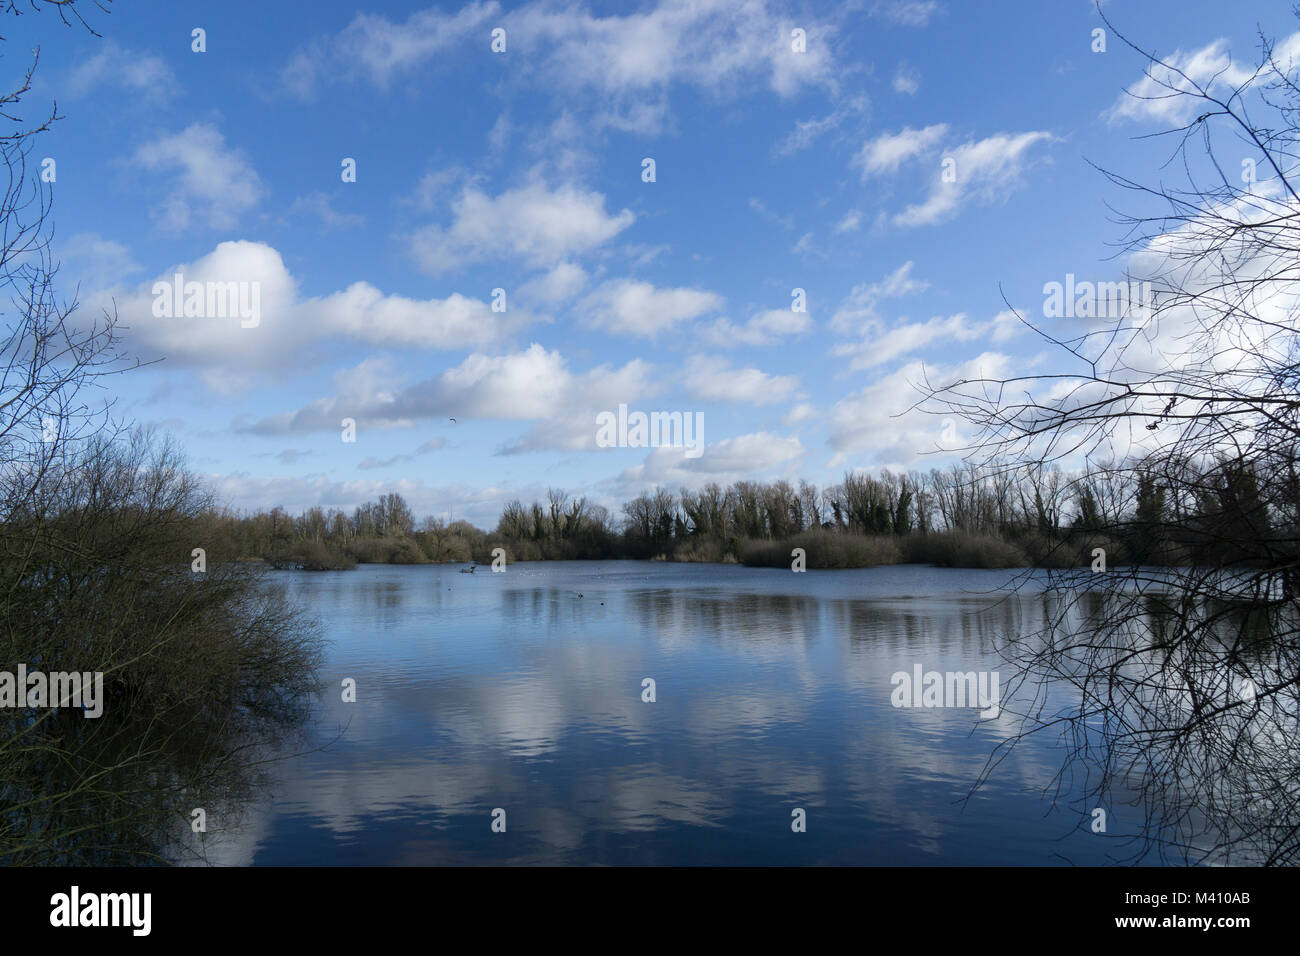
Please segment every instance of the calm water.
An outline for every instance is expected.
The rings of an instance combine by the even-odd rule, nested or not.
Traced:
[[[512,564],[506,573],[460,574],[455,566],[363,566],[345,573],[277,573],[274,578],[318,616],[330,641],[323,698],[309,733],[317,750],[276,764],[272,788],[248,808],[240,825],[207,839],[212,862],[255,865],[534,863],[629,864],[1031,864],[1104,862],[1111,841],[1091,835],[1078,808],[1054,810],[1042,794],[1060,765],[1061,754],[1046,739],[1021,744],[970,802],[962,804],[992,748],[1015,729],[1010,714],[976,724],[975,709],[892,707],[890,675],[920,664],[927,670],[996,670],[994,638],[1036,625],[1033,594],[1008,603],[986,593],[1008,579],[1008,572],[899,567],[829,572],[634,562]],[[1110,809],[1109,837],[1125,831],[1123,807]],[[491,832],[492,809],[505,808],[507,833]],[[807,811],[807,832],[791,832],[791,810]],[[656,680],[657,702],[642,702],[642,678]],[[358,701],[343,703],[340,684],[354,677]]]

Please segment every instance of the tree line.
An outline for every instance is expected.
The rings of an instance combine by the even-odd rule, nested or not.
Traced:
[[[1036,462],[1012,466],[963,462],[925,471],[847,472],[839,483],[821,487],[807,481],[709,483],[695,489],[654,488],[624,503],[617,519],[605,507],[559,489],[549,489],[544,500],[506,502],[494,530],[428,517],[419,523],[402,495],[392,492],[350,511],[312,507],[295,516],[280,508],[248,514],[216,509],[205,518],[215,553],[227,558],[259,558],[279,567],[340,570],[361,563],[489,562],[494,548],[505,548],[508,560],[631,558],[789,565],[791,548],[804,547],[810,567],[840,567],[911,561],[964,566],[1071,566],[1091,562],[1093,549],[1104,548],[1108,562],[1148,564],[1251,563],[1265,542],[1280,552],[1295,548],[1295,501],[1266,500],[1253,463],[1221,457],[1198,461],[1151,458],[1134,463],[1093,466],[1074,473]]]

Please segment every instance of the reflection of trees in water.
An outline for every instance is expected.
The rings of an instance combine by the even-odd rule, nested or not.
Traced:
[[[273,596],[258,593],[256,575],[237,569],[213,582],[217,589],[251,588],[251,594],[226,607],[230,616],[219,633],[188,623],[172,634],[150,634],[144,663],[128,652],[123,663],[113,664],[104,647],[80,649],[81,661],[105,671],[103,715],[87,719],[78,708],[3,710],[0,717],[0,865],[123,865],[202,857],[203,836],[191,831],[191,810],[203,807],[209,834],[235,825],[242,807],[264,781],[263,769],[296,737],[308,713],[314,680],[315,648],[304,630]],[[6,669],[14,670],[13,659],[51,658],[9,642],[4,653]],[[190,656],[177,645],[193,641],[207,653]],[[186,605],[177,588],[176,608]]]
[[[1096,577],[1084,572],[1054,577],[1050,597],[1054,606],[1046,625],[1037,635],[1004,644],[1003,653],[1014,672],[1009,709],[1022,720],[1020,734],[1004,743],[986,769],[988,774],[1008,749],[1032,734],[1059,734],[1069,750],[1056,778],[1057,794],[1082,789],[1081,814],[1128,804],[1140,810],[1137,836],[1116,842],[1115,855],[1124,861],[1200,862],[1242,864],[1294,864],[1300,847],[1300,750],[1295,746],[1300,725],[1296,609],[1293,602],[1260,603],[1239,598],[1252,575],[1180,571],[1130,575],[1100,591]]]
[[[202,519],[208,500],[169,449],[138,433],[120,440],[94,439],[40,463],[41,478],[25,501],[8,511],[0,541],[0,669],[103,673],[103,715],[93,719],[72,708],[0,710],[0,864],[116,864],[157,861],[201,847],[189,844],[191,810],[205,808],[210,830],[221,826],[254,790],[266,755],[303,722],[321,652],[315,631],[277,589],[264,587],[261,570],[240,563],[213,564],[197,575],[185,560],[204,535]]]
[[[6,713],[0,731],[13,742],[0,751],[0,801],[4,816],[0,829],[0,865],[126,865],[202,858],[204,837],[191,831],[191,810],[203,807],[209,834],[235,826],[244,806],[264,781],[262,770],[302,723],[307,706],[299,700],[272,709],[181,703],[161,708],[145,703],[129,708],[110,705],[99,719],[85,719],[77,709],[46,711],[37,721]]]
[[[847,633],[852,651],[872,654],[882,639],[919,656],[934,648],[979,658],[991,655],[1006,634],[1022,632],[1035,612],[1035,604],[1024,595],[995,597],[973,594],[969,596],[939,598],[835,601],[828,608],[837,630]]]

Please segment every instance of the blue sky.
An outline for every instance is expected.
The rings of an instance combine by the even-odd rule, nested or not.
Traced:
[[[222,3],[194,7],[117,1],[108,14],[87,10],[98,39],[47,14],[6,18],[7,70],[23,66],[17,51],[42,47],[30,115],[56,98],[63,118],[34,148],[57,162],[53,217],[64,286],[79,283],[83,316],[115,303],[131,353],[163,362],[112,381],[119,412],[176,434],[195,468],[232,507],[350,507],[390,490],[404,493],[416,512],[494,525],[502,503],[561,487],[613,508],[645,488],[785,477],[835,482],[848,468],[927,467],[942,463],[943,422],[905,411],[922,366],[934,377],[1047,368],[1056,359],[1008,315],[1002,297],[1042,320],[1044,282],[1120,276],[1106,203],[1124,200],[1085,160],[1153,181],[1169,147],[1137,139],[1179,119],[1174,103],[1125,98],[1142,81],[1144,61],[1109,34],[1105,53],[1091,51],[1100,18],[1089,0],[989,3],[906,0],[801,6],[757,0],[720,3],[339,4]],[[1132,39],[1200,70],[1256,62],[1260,29],[1300,52],[1287,4],[1111,0],[1104,11]],[[703,412],[705,453],[689,459],[682,449],[597,448],[595,416],[622,403],[633,410]],[[180,270],[192,279],[258,283],[261,315],[255,328],[223,317],[155,317],[153,284]],[[806,290],[807,312],[791,311],[793,288]],[[356,442],[341,440],[343,417],[356,420]],[[493,29],[505,29],[505,53],[491,51]],[[356,160],[356,182],[342,181],[343,159]],[[193,28],[205,30],[206,52],[192,51]],[[793,29],[806,31],[805,52],[792,50]],[[490,309],[496,288],[505,289],[506,311]],[[655,160],[655,182],[643,182],[644,158]]]

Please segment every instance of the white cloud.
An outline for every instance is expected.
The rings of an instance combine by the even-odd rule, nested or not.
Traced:
[[[654,366],[637,358],[618,368],[602,365],[571,377],[564,398],[544,416],[537,416],[530,430],[502,449],[503,455],[551,449],[574,451],[596,450],[595,439],[599,412],[615,411],[620,403],[632,404],[661,393],[663,386]]]
[[[588,280],[587,273],[578,265],[568,262],[561,262],[548,272],[531,280],[520,287],[519,296],[525,301],[537,301],[545,305],[551,306],[572,300],[586,285]]]
[[[1011,359],[998,353],[984,353],[958,366],[925,366],[919,361],[913,361],[835,403],[828,414],[829,443],[835,452],[829,467],[839,467],[851,454],[855,461],[867,466],[909,466],[923,456],[941,450],[942,418],[918,410],[908,411],[923,395],[917,388],[927,376],[932,383],[944,383],[956,379],[994,378],[1007,376]]]
[[[495,198],[475,188],[466,187],[452,204],[453,222],[448,228],[432,225],[419,230],[411,238],[411,250],[417,262],[427,271],[436,275],[471,263],[485,261],[520,260],[531,267],[548,268],[565,259],[601,245],[631,225],[635,217],[627,208],[612,216],[605,212],[605,196],[568,185],[549,190],[543,183],[537,182],[504,192]]]
[[[1208,106],[1205,102],[1184,94],[1198,86],[1214,94],[1227,92],[1255,81],[1255,68],[1233,64],[1226,39],[1220,38],[1198,49],[1188,51],[1178,50],[1161,58],[1168,66],[1151,63],[1143,77],[1129,87],[1103,115],[1112,123],[1127,120],[1159,122],[1168,125],[1183,125]],[[1300,51],[1300,31],[1278,44],[1275,57],[1284,68]]]
[[[293,93],[305,99],[313,98],[322,80],[363,75],[376,86],[384,88],[397,76],[406,75],[450,50],[462,48],[475,39],[483,39],[482,48],[486,49],[486,28],[490,19],[499,15],[500,9],[496,2],[472,2],[455,13],[445,13],[436,8],[414,12],[403,24],[397,24],[378,14],[359,13],[343,31],[334,37],[316,39],[294,55],[281,72],[281,82]]]
[[[812,146],[822,136],[837,129],[850,117],[864,112],[869,104],[867,98],[861,94],[843,101],[824,117],[814,117],[807,120],[797,121],[794,129],[774,151],[779,155],[789,155]]]
[[[487,344],[498,339],[503,322],[519,328],[518,323],[492,311],[486,302],[454,293],[443,299],[418,300],[384,293],[367,282],[356,282],[343,291],[303,302],[299,308],[324,330],[378,346],[448,349]]]
[[[356,465],[358,470],[368,470],[388,468],[400,464],[409,464],[414,460],[412,455],[401,454],[382,459],[371,456],[366,457]]]
[[[165,103],[180,91],[175,78],[163,59],[147,52],[124,49],[112,40],[105,40],[95,54],[77,64],[69,73],[66,85],[68,98],[81,99],[106,86],[129,91],[136,96],[145,100]]]
[[[502,12],[496,3],[472,3],[451,14],[433,8],[415,13],[401,24],[374,14],[359,14],[341,34],[312,41],[293,56],[280,75],[284,86],[300,96],[311,97],[325,78],[363,76],[379,88],[459,52],[486,49],[489,28],[499,25],[506,29],[512,80],[535,90],[549,90],[568,107],[587,108],[592,126],[643,132],[660,131],[668,118],[667,94],[675,85],[689,85],[718,97],[747,95],[760,83],[781,97],[789,97],[807,85],[834,86],[835,72],[831,53],[832,27],[807,18],[789,19],[766,0],[697,3],[692,0],[660,0],[632,14],[595,15],[579,3],[562,5],[544,0]],[[807,32],[807,46],[803,54],[792,51],[791,30],[797,26]]]
[[[417,480],[388,480],[376,477],[363,477],[347,481],[332,480],[322,475],[260,477],[242,473],[209,473],[202,477],[222,501],[247,510],[269,510],[279,505],[294,513],[315,506],[340,509],[349,512],[361,504],[391,492],[401,494],[411,507],[417,518],[432,514],[446,515],[450,505],[458,518],[466,518],[483,527],[494,526],[504,502],[519,495],[521,491],[492,485],[472,487],[457,483],[441,486],[431,486]]]
[[[827,254],[816,246],[814,241],[815,237],[814,232],[807,232],[800,237],[791,248],[792,254],[801,255],[815,255],[825,258]]]
[[[1004,344],[1027,330],[1026,326],[1017,316],[1015,312],[1006,310],[997,314],[991,321],[991,340],[997,344]]]
[[[582,302],[589,326],[614,333],[649,338],[653,338],[683,321],[697,318],[704,314],[721,308],[723,300],[716,294],[702,290],[687,288],[657,288],[648,282],[622,279],[606,281]]]
[[[865,283],[854,286],[848,298],[832,317],[830,323],[831,328],[838,333],[865,334],[872,321],[878,318],[878,306],[884,300],[903,297],[923,291],[930,286],[928,282],[911,278],[913,262],[909,260],[884,279],[874,283]]]
[[[964,201],[988,205],[1003,200],[1010,193],[1023,184],[1028,165],[1028,153],[1035,144],[1053,140],[1051,134],[1040,130],[1017,134],[999,134],[977,141],[972,141],[944,152],[943,159],[953,159],[954,181],[948,183],[941,174],[940,163],[935,162],[927,177],[932,184],[929,197],[921,203],[914,204],[892,217],[893,224],[907,227],[934,224],[952,217]]]
[[[161,230],[167,233],[180,233],[199,223],[215,230],[234,229],[243,215],[256,207],[266,192],[258,176],[241,151],[228,148],[221,133],[212,124],[194,123],[181,132],[164,136],[140,146],[134,155],[135,162],[147,170],[174,173],[174,180],[162,189],[168,198],[154,212]]]
[[[701,327],[699,331],[700,336],[712,346],[724,348],[733,348],[739,346],[764,346],[773,344],[785,338],[806,334],[814,325],[808,313],[777,309],[765,311],[754,316],[742,325],[736,325],[724,316],[710,325]]]
[[[317,190],[309,194],[299,197],[292,203],[288,211],[289,216],[309,215],[316,218],[324,225],[330,228],[358,226],[364,224],[364,217],[358,214],[336,212],[333,207],[331,196]]]
[[[63,276],[82,283],[89,289],[101,289],[117,284],[124,278],[141,271],[141,267],[135,262],[126,246],[115,241],[105,239],[96,233],[80,233],[73,236],[65,243],[57,244],[56,251],[62,261]]]
[[[449,202],[461,188],[474,185],[483,178],[482,174],[476,174],[460,166],[451,166],[428,171],[422,175],[412,195],[399,201],[412,205],[421,210],[431,212],[444,202]]]
[[[926,26],[940,8],[937,0],[877,0],[871,8],[870,13],[874,16],[883,18],[899,25],[917,27]]]
[[[798,387],[797,376],[772,376],[754,367],[732,368],[726,360],[718,357],[697,355],[688,360],[683,377],[683,384],[690,395],[705,401],[755,405],[771,404],[788,400]]]
[[[947,134],[948,125],[940,123],[917,129],[909,127],[896,134],[883,134],[867,142],[856,155],[851,165],[861,168],[863,181],[874,175],[891,174],[897,171],[902,164],[926,152],[932,151]],[[928,164],[938,169],[937,157],[935,162]]]
[[[859,210],[855,209],[851,209],[846,213],[842,219],[837,222],[833,229],[835,233],[839,234],[856,230],[860,228],[861,222],[861,214]]]
[[[906,95],[914,95],[919,89],[919,77],[915,70],[901,63],[896,70],[892,82],[892,87],[895,92]]]
[[[964,314],[957,314],[946,318],[936,317],[924,322],[908,323],[885,329],[883,323],[876,322],[863,342],[835,346],[832,354],[851,357],[850,371],[860,371],[888,363],[905,354],[909,354],[936,342],[969,342],[993,334],[995,323],[971,323]]]
[[[560,352],[534,343],[524,350],[500,355],[474,353],[432,378],[403,385],[386,361],[367,360],[335,377],[336,395],[316,400],[295,411],[268,416],[244,429],[252,433],[274,435],[336,429],[342,417],[353,417],[360,427],[379,428],[407,427],[416,422],[454,417],[462,424],[474,419],[536,422],[532,429],[502,449],[505,454],[546,449],[595,449],[596,413],[658,392],[652,365],[636,359],[619,368],[601,365],[580,373],[573,372]]]
[[[236,391],[252,374],[277,374],[289,360],[302,360],[302,350],[333,337],[380,347],[431,349],[455,349],[499,343],[535,319],[523,308],[503,314],[492,313],[487,302],[452,293],[445,298],[421,300],[385,294],[367,282],[357,282],[340,291],[305,299],[277,250],[260,242],[222,242],[210,253],[194,261],[173,266],[150,281],[128,287],[102,287],[86,296],[86,317],[116,304],[126,342],[144,361],[163,356],[170,362],[205,369],[208,383],[222,391]],[[179,272],[186,282],[243,283],[257,290],[259,317],[254,327],[242,327],[240,317],[155,317],[154,281],[172,283]]]
[[[764,0],[741,0],[731,3],[700,3],[689,0],[664,0],[642,11],[626,15],[594,16],[577,6],[564,8],[533,2],[510,17],[510,29],[519,35],[519,46],[526,60],[544,56],[541,71],[563,90],[589,90],[614,98],[622,109],[676,83],[687,83],[724,96],[748,93],[755,79],[765,79],[767,86],[780,96],[790,96],[802,86],[829,82],[833,72],[829,49],[830,27],[804,18],[796,23],[780,15]],[[792,52],[791,31],[796,25],[807,32],[807,47],[804,53]],[[628,126],[648,130],[653,125],[634,122]]]
[[[730,437],[720,441],[708,443],[698,458],[687,458],[685,448],[663,447],[652,450],[641,464],[627,470],[619,476],[618,485],[627,493],[632,494],[650,484],[693,487],[709,481],[727,482],[754,475],[763,475],[779,468],[797,463],[806,452],[798,438],[787,438],[762,432]]]
[[[818,413],[816,407],[809,403],[801,403],[794,406],[781,420],[781,424],[786,427],[793,427],[816,418]]]
[[[793,228],[794,223],[792,217],[788,216],[781,216],[773,212],[759,199],[755,197],[750,197],[748,201],[748,206],[764,218],[774,222],[788,229]]]

